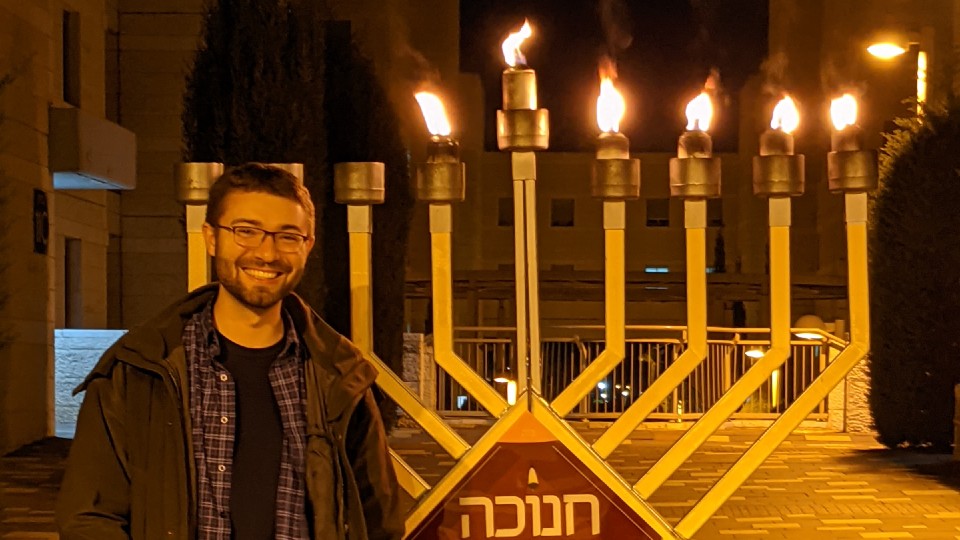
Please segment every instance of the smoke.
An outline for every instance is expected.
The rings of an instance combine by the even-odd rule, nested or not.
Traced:
[[[624,0],[599,0],[598,7],[599,16],[606,40],[607,55],[615,59],[619,52],[626,49],[632,44],[633,38],[628,22],[630,18],[630,13]]]
[[[434,88],[440,84],[440,70],[418,50],[411,45],[410,31],[403,16],[398,13],[396,7],[390,7],[386,15],[389,28],[387,35],[391,37],[388,45],[393,78],[398,79],[408,86],[426,89]]]
[[[786,54],[782,52],[772,54],[760,65],[760,70],[764,77],[763,88],[763,93],[770,96],[779,97],[786,93],[786,71],[788,64],[788,59]]]

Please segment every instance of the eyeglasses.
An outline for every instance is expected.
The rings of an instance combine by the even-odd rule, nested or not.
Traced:
[[[240,226],[232,227],[220,225],[213,225],[218,228],[228,230],[232,233],[236,244],[242,247],[253,248],[259,247],[267,236],[272,236],[277,251],[291,253],[299,251],[309,238],[309,236],[291,232],[281,231],[269,231],[255,227],[247,226]]]

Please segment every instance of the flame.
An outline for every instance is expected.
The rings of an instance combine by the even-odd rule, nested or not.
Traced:
[[[619,124],[624,115],[626,107],[624,99],[614,85],[611,77],[606,76],[601,78],[600,90],[600,94],[597,100],[597,120],[599,128],[605,132],[619,132]]]
[[[418,92],[415,97],[420,106],[422,113],[427,124],[428,130],[432,135],[437,135],[446,136],[451,134],[451,128],[443,103],[438,96],[429,92]]]
[[[705,131],[709,130],[713,115],[713,110],[712,103],[709,96],[706,92],[701,92],[698,96],[689,102],[686,107],[686,115],[688,122],[686,130],[698,130]]]
[[[502,49],[506,63],[511,67],[515,67],[518,65],[525,65],[526,60],[520,49],[524,40],[532,35],[532,30],[528,20],[525,19],[524,23],[520,30],[509,35],[502,43]]]
[[[799,126],[799,112],[793,99],[787,95],[778,102],[773,111],[771,123],[771,128],[781,130],[787,133],[793,132]]]
[[[857,119],[858,107],[856,99],[848,93],[831,101],[831,116],[834,126],[837,131],[843,130],[845,127],[854,125]]]

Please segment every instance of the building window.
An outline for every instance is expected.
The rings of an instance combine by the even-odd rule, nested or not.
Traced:
[[[646,266],[644,270],[645,273],[669,273],[669,268],[665,266]]]
[[[78,12],[64,11],[62,21],[62,53],[61,57],[63,101],[76,107],[80,107],[80,17]]]
[[[512,227],[514,224],[514,211],[512,198],[498,198],[498,212],[497,225],[503,227]]]
[[[575,223],[574,215],[575,205],[573,199],[551,199],[551,227],[573,227]]]
[[[666,198],[660,199],[646,199],[646,223],[647,227],[670,227],[670,201]]]
[[[724,225],[723,216],[723,210],[722,199],[716,198],[718,199],[711,199],[707,200],[707,225],[710,227],[721,227]]]

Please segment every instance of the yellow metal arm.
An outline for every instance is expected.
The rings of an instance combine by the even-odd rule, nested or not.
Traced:
[[[206,205],[186,205],[186,228],[188,248],[187,258],[188,262],[188,293],[210,282],[210,266],[204,238],[202,232],[202,226],[205,220]]]
[[[372,214],[370,205],[348,205],[348,221],[350,273],[351,329],[351,340],[362,351],[369,353],[373,352],[373,330],[372,325],[373,311],[371,273],[372,265],[371,237],[372,231]]]
[[[420,498],[430,487],[415,470],[412,469],[394,450],[390,449],[389,452],[393,467],[401,487],[416,500]]]
[[[380,388],[418,423],[423,429],[429,435],[455,459],[459,459],[470,447],[459,435],[442,420],[436,412],[425,407],[413,392],[394,371],[387,366],[374,354],[365,354],[364,357],[374,365],[378,372],[376,383]]]
[[[869,325],[868,274],[866,217],[867,213],[867,195],[862,193],[846,195],[849,297],[851,326],[851,342],[840,354],[761,436],[701,499],[679,523],[676,530],[686,538],[691,538],[716,511],[743,484],[762,462],[768,458],[779,445],[809,414],[869,351],[870,332]]]
[[[663,373],[637,399],[600,437],[593,445],[594,450],[605,460],[655,408],[701,363],[707,352],[705,233],[706,219],[706,201],[685,201],[687,276],[687,296],[688,340],[686,349],[676,361]]]
[[[480,377],[478,373],[453,353],[453,299],[452,288],[451,243],[452,220],[450,204],[430,204],[430,224],[431,232],[433,313],[434,321],[434,353],[436,362],[496,419],[508,408],[505,399],[495,391]]]
[[[606,321],[605,350],[595,359],[554,400],[552,404],[555,412],[562,417],[570,413],[579,401],[590,392],[601,379],[622,362],[625,352],[625,228],[625,203],[622,201],[608,202],[604,203],[605,275],[605,303]]]
[[[790,354],[790,251],[789,246],[790,200],[786,197],[769,199],[770,224],[771,325],[771,349],[734,384],[647,472],[634,486],[642,498],[647,499],[733,414],[756,389],[768,379],[771,373],[785,362]]]

